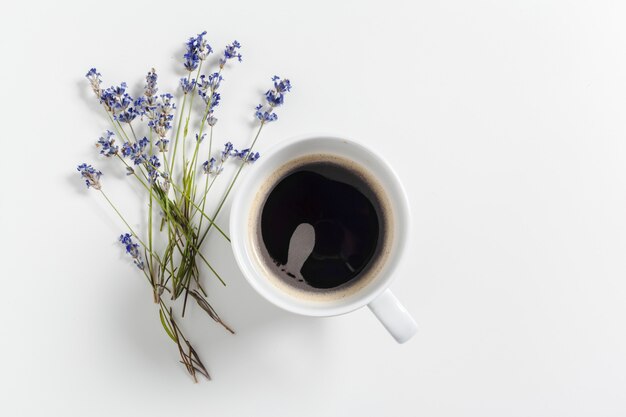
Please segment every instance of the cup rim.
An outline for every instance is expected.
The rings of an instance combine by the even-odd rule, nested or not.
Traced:
[[[231,247],[238,266],[246,281],[265,299],[280,308],[300,315],[321,317],[341,315],[358,309],[370,303],[388,288],[395,278],[397,268],[403,257],[408,241],[411,224],[410,208],[407,193],[396,172],[386,159],[366,146],[342,135],[322,133],[314,133],[295,136],[277,143],[267,149],[265,153],[273,155],[289,147],[311,141],[328,140],[342,142],[357,148],[377,161],[378,165],[387,172],[398,191],[397,198],[392,200],[393,206],[397,208],[402,226],[396,229],[402,231],[394,246],[394,256],[385,267],[385,277],[375,290],[371,291],[349,303],[343,305],[312,309],[302,305],[289,302],[273,293],[281,291],[276,287],[274,292],[268,290],[258,282],[264,278],[260,269],[250,257],[245,254],[245,247],[248,237],[247,233],[235,233],[241,228],[240,223],[246,225],[248,212],[245,213],[246,218],[242,220],[243,215],[241,206],[246,195],[246,191],[254,180],[253,176],[247,174],[237,186],[230,210],[229,228],[231,232]],[[261,158],[255,165],[265,164],[267,159]],[[281,162],[287,163],[288,159]]]

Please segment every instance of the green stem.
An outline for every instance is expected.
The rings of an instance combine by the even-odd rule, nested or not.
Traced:
[[[198,249],[197,253],[202,259],[209,268],[216,276],[223,285],[226,286],[226,284],[221,277],[217,272],[210,264],[206,259],[201,253]]]
[[[179,190],[186,200],[195,208],[196,208],[197,212],[200,212],[203,217],[207,219],[210,223],[214,225],[217,230],[230,242],[230,239],[226,233],[216,224],[214,224],[214,220],[210,217],[194,202],[186,195],[181,191],[183,190]],[[171,184],[174,188],[178,188],[175,184],[171,183]],[[199,227],[198,230],[200,230]]]
[[[202,254],[199,249],[199,247],[192,242],[188,241],[186,244],[186,247],[191,247],[195,252],[202,260],[206,265],[216,276],[225,287],[226,285],[225,283],[219,274]]]
[[[196,169],[197,159],[200,143],[200,139],[203,133],[204,124],[205,120],[209,113],[211,100],[210,99],[206,106],[204,114],[199,131],[193,156],[190,162],[188,171],[186,174],[186,183],[188,184],[188,188],[187,193],[191,196],[192,200],[195,198],[195,178],[194,173]],[[192,194],[193,189],[193,196]]]
[[[139,236],[134,230],[128,223],[120,212],[117,208],[108,197],[104,191],[100,190],[99,190],[111,207],[112,207],[119,217],[128,228],[130,232],[134,235],[141,245],[145,248],[147,248],[147,246],[143,242]]]
[[[114,210],[118,216],[126,226],[133,236],[135,236],[137,240],[150,255],[154,256],[159,264],[163,265],[161,260],[158,256],[148,249],[148,247],[134,230],[125,219],[117,208],[103,191],[99,190],[108,203]],[[173,270],[168,270],[169,273],[173,275]]]
[[[126,139],[128,141],[132,143],[132,142],[130,138],[125,131],[119,121],[115,121],[115,122]]]
[[[207,161],[210,160],[212,152],[212,146],[213,130],[213,126],[210,127],[209,147]]]
[[[137,174],[134,168],[129,165],[119,154],[116,154],[116,155],[128,169],[132,170],[132,175],[136,177],[136,178],[147,191],[152,195],[152,193],[151,189]],[[148,181],[148,178],[146,174],[142,170],[140,171],[146,181]]]
[[[165,197],[165,205],[164,212],[169,221],[168,222],[168,231],[170,230],[171,224],[175,220],[170,216],[169,205],[169,198]],[[152,187],[148,187],[148,186],[134,171],[133,174],[143,187],[148,191],[151,196],[153,196],[153,192]],[[118,155],[117,156],[127,167],[131,167]],[[174,270],[172,263],[171,270]],[[151,255],[153,253],[150,248]],[[159,205],[163,208],[162,204]],[[158,264],[161,264],[160,260]],[[162,265],[164,268],[166,266]]]
[[[214,177],[209,186],[209,178],[210,174],[207,172],[204,174],[206,175],[205,184],[203,195],[201,200],[202,202],[202,207],[200,211],[204,212],[206,205],[206,199],[209,191],[216,180],[217,176]],[[211,150],[213,131],[213,126],[211,126],[210,129],[209,150],[208,157],[207,161],[209,161],[211,157]],[[203,217],[201,217],[199,223],[198,230],[202,230]],[[198,211],[197,209],[196,211],[192,213],[191,219],[193,219]]]
[[[183,140],[182,144],[183,148],[183,165],[186,158],[185,159],[186,150],[186,139],[188,132],[188,128],[194,101],[194,95],[197,89],[197,82],[202,67],[203,61],[200,61],[196,74],[196,83],[192,89],[190,93],[191,95],[189,108],[187,116],[183,133]]]
[[[180,130],[182,122],[182,119],[184,111],[187,98],[187,94],[184,94],[183,102],[179,114],[179,119],[177,125],[177,129],[171,162],[170,171],[170,175],[173,175],[176,153],[178,145]],[[191,71],[187,78],[187,82],[189,82],[191,77]],[[171,176],[169,180],[172,180]]]
[[[210,175],[207,173],[208,174],[204,174],[207,176],[205,182],[205,189],[203,193],[202,200],[202,206],[200,210],[196,209],[197,210],[192,213],[191,219],[192,221],[196,214],[196,213],[200,212],[203,213],[205,212],[206,198],[210,190],[215,182],[218,176],[214,176],[210,184],[209,185],[208,180]],[[201,217],[199,224],[199,230],[201,230],[202,223],[202,219]]]
[[[149,240],[149,249],[151,253],[153,250],[153,196],[152,191],[149,196],[148,230]],[[150,155],[153,151],[152,134],[152,130],[150,129],[149,137],[150,147]],[[150,267],[151,277],[153,277],[153,271],[152,267],[153,263],[153,258],[151,254]],[[132,130],[132,124],[131,127]],[[134,135],[134,130],[133,133]]]
[[[225,194],[221,200],[215,213],[212,218],[213,222],[216,219],[222,208],[233,187],[239,176],[243,168],[246,163],[245,159],[240,165],[233,179],[229,185]],[[264,125],[264,122],[262,121],[260,126],[250,148],[249,154],[251,153],[258,139]],[[199,242],[199,246],[201,246],[214,223],[208,225]]]
[[[171,252],[169,252],[170,267],[172,271],[174,271],[173,256],[173,251],[174,249],[171,243],[175,238],[171,223],[167,220],[168,237],[170,244],[167,249]],[[169,212],[169,204],[170,200],[166,193],[165,197],[166,212]],[[167,170],[168,163],[165,151],[163,154],[164,164]],[[170,184],[173,184],[171,178],[171,172],[168,176],[168,180]],[[173,277],[174,275],[170,273],[170,277]],[[162,269],[165,270],[165,267]]]
[[[135,141],[135,142],[139,141],[137,139],[137,137],[131,123],[129,122],[128,124],[132,134]],[[152,148],[152,143],[151,145],[151,150]]]
[[[116,124],[109,111],[108,112],[104,106],[103,105],[103,109],[107,115],[112,125],[116,132],[117,136],[123,140],[123,137],[120,132]]]
[[[212,83],[211,87],[209,97],[207,101],[205,109],[203,118],[202,118],[198,136],[200,138],[202,135],[205,123],[207,120],[208,115],[211,109],[213,95],[215,91]],[[199,147],[200,141],[197,141],[196,146],[190,167],[189,171],[192,172],[192,169],[196,169],[195,165],[197,161],[197,155]],[[210,134],[209,155],[209,159],[210,159],[212,140],[213,126],[210,126]],[[220,68],[217,75],[218,79],[222,71],[222,68]]]
[[[200,143],[199,139],[196,144],[193,156],[189,166],[189,170],[187,174],[188,193],[191,195],[192,200],[195,200],[196,192],[195,177],[193,174],[197,168],[197,160]],[[208,116],[211,110],[213,94],[214,94],[215,90],[214,84],[212,83],[201,122],[199,130],[198,137],[200,139],[204,131],[204,127]],[[212,130],[213,126],[211,126],[211,133],[209,149],[209,160],[210,158],[212,139]],[[221,66],[217,74],[218,79],[223,69]]]

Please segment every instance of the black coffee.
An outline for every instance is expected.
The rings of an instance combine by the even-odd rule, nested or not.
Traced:
[[[381,206],[377,197],[366,180],[356,171],[345,164],[334,161],[307,161],[295,167],[279,180],[269,192],[261,211],[260,228],[262,243],[276,266],[275,271],[282,275],[283,280],[305,284],[315,289],[333,289],[356,279],[378,253],[380,249],[381,232],[384,226],[381,220]],[[289,248],[304,239],[296,237],[296,229],[301,230],[303,224],[313,231],[308,249]],[[294,253],[301,257],[303,262],[297,262],[295,267],[289,256],[295,257]],[[304,254],[297,253],[304,250]]]

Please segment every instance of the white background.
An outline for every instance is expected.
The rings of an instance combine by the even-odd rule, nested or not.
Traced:
[[[1,68],[0,237],[0,414],[8,416],[33,415],[157,416],[176,415],[257,416],[625,416],[626,412],[626,8],[621,1],[443,1],[380,1],[128,2],[12,2],[4,5],[0,19]],[[104,170],[103,184],[138,229],[144,224],[134,191],[116,165],[100,160],[93,143],[108,125],[83,76],[92,65],[102,72],[105,86],[126,80],[137,93],[150,66],[156,66],[163,91],[173,90],[181,73],[182,42],[203,29],[216,50],[236,38],[243,44],[244,63],[227,67],[216,129],[216,142],[249,143],[254,130],[252,112],[273,73],[290,77],[294,86],[276,124],[267,127],[258,150],[290,137],[316,131],[340,133],[371,146],[393,165],[407,187],[413,218],[410,247],[392,287],[421,326],[416,338],[398,346],[366,309],[332,319],[315,319],[286,314],[262,300],[243,280],[226,243],[214,234],[205,252],[228,281],[224,288],[206,274],[212,304],[238,332],[230,336],[194,308],[183,324],[215,379],[194,385],[177,361],[177,352],[161,329],[149,289],[115,239],[123,227],[97,194],[83,187],[74,167],[85,160]],[[219,221],[226,227],[228,212]]]

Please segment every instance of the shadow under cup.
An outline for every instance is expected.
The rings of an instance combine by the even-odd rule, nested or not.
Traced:
[[[231,235],[235,256],[244,275],[254,288],[270,301],[286,310],[307,315],[327,316],[346,313],[367,304],[388,286],[406,239],[408,209],[405,195],[395,175],[388,165],[370,150],[354,142],[341,139],[320,137],[291,142],[268,151],[239,186],[238,193],[231,210]]]

